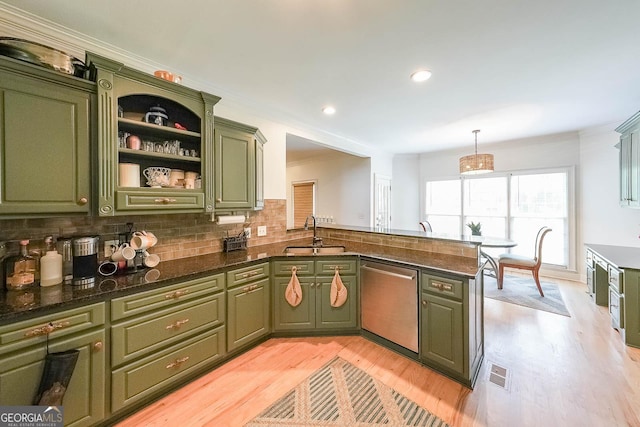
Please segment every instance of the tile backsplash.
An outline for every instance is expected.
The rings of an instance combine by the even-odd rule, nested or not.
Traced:
[[[211,221],[211,216],[203,214],[179,214],[141,215],[106,217],[76,217],[72,216],[49,218],[0,220],[0,241],[10,241],[9,250],[17,251],[18,246],[17,241],[24,239],[31,239],[30,248],[42,248],[44,238],[49,235],[56,237],[87,236],[99,236],[101,240],[100,255],[102,257],[103,241],[117,239],[119,234],[127,232],[127,223],[133,223],[133,230],[149,230],[158,237],[158,243],[149,251],[160,256],[163,261],[219,252],[223,250],[222,241],[223,237],[237,235],[246,227],[250,227],[252,236],[247,242],[250,247],[285,240],[311,236],[311,231],[286,232],[286,200],[282,199],[265,200],[265,208],[260,211],[250,212],[246,224],[220,225]],[[257,237],[257,226],[267,226],[267,236]]]

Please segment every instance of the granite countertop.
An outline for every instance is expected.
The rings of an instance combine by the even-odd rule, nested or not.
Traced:
[[[468,243],[478,245],[482,244],[487,238],[480,236],[464,235],[429,232],[414,230],[395,229],[375,227],[357,226],[332,224],[330,223],[322,223],[317,226],[319,228],[334,229],[365,232],[397,236],[403,236],[428,238],[438,240],[450,241],[464,243]]]
[[[604,258],[609,262],[622,269],[631,269],[640,270],[640,248],[636,247],[627,247],[596,244],[586,244],[587,247],[591,249],[603,258]]]
[[[64,309],[99,301],[202,277],[266,261],[273,257],[336,256],[341,255],[286,255],[283,250],[288,246],[303,245],[310,243],[308,238],[252,247],[246,250],[212,254],[161,262],[156,268],[147,268],[125,274],[119,274],[105,277],[98,275],[93,286],[85,288],[66,284],[47,287],[36,287],[20,291],[0,291],[0,325],[37,316],[52,310]],[[348,242],[345,246],[347,251],[343,255],[355,255],[400,263],[410,267],[435,269],[442,272],[474,278],[478,270],[478,265],[472,259],[447,255],[433,254],[411,250],[403,250],[359,243]],[[325,244],[342,244],[342,242],[325,242]]]

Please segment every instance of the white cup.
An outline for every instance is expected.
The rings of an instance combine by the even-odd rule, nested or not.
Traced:
[[[131,247],[136,250],[145,250],[154,246],[157,242],[157,237],[153,233],[145,231],[139,232],[134,232],[130,242]]]
[[[144,253],[143,262],[145,266],[151,268],[155,267],[159,264],[160,260],[160,257],[156,254],[149,254],[149,253],[145,251]]]
[[[111,260],[115,262],[130,260],[134,259],[136,255],[136,250],[126,243],[123,243],[111,256]]]

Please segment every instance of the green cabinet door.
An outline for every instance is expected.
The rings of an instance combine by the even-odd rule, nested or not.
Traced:
[[[64,418],[64,425],[75,427],[95,425],[105,417],[105,330],[96,331],[78,334],[50,341],[49,346],[49,352],[60,352],[73,349],[78,349],[80,353],[67,390],[63,398]],[[44,361],[47,352],[45,344],[40,344],[3,356],[3,361],[0,367],[0,406],[31,405],[38,388],[45,362]]]
[[[255,146],[253,136],[248,133],[226,127],[216,121],[214,133],[215,181],[215,209],[249,209],[253,207],[255,196],[255,186],[254,182],[255,170]]]
[[[621,316],[624,320],[625,338],[626,344],[631,346],[640,348],[640,271],[636,270],[624,270],[624,293],[623,304],[624,310]]]
[[[323,329],[346,328],[353,328],[357,327],[357,297],[356,293],[357,289],[357,278],[354,276],[341,276],[342,281],[347,290],[348,295],[345,303],[339,307],[335,307],[331,306],[330,294],[333,277],[316,277],[316,291],[318,294],[316,300],[316,329]]]
[[[0,215],[34,214],[85,213],[90,212],[90,108],[92,100],[92,84],[68,77],[66,84],[41,78],[37,75],[29,76],[15,74],[4,61],[0,60],[0,150]],[[76,82],[79,88],[72,87]]]
[[[264,279],[232,289],[227,292],[228,315],[227,326],[227,350],[231,351],[241,347],[269,333],[270,306],[269,301],[270,291],[269,278]]]
[[[294,307],[289,304],[285,298],[285,293],[290,277],[275,277],[274,282],[275,297],[274,304],[274,328],[277,330],[307,330],[315,328],[316,322],[316,302],[315,282],[313,277],[298,277],[302,291],[302,300],[300,304]]]
[[[622,124],[615,130],[621,133],[619,144],[617,146],[619,149],[619,175],[620,179],[619,183],[620,205],[625,207],[640,208],[640,111]]]
[[[462,302],[456,301],[422,292],[421,335],[421,356],[428,362],[432,362],[450,371],[461,374],[465,374],[464,351],[464,331],[463,306]]]

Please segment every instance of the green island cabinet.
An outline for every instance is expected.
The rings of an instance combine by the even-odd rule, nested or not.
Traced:
[[[191,280],[113,299],[111,303],[111,411],[115,413],[133,404],[144,403],[175,387],[180,380],[185,380],[202,372],[224,357],[225,353],[225,276],[221,274]]]
[[[483,336],[483,280],[482,269],[475,279],[462,278],[458,276],[437,274],[425,271],[421,274],[420,327],[419,353],[421,361],[427,365],[459,381],[468,386],[472,387],[478,374],[484,353]]]
[[[221,98],[185,87],[127,67],[122,64],[92,53],[87,53],[87,62],[91,67],[91,79],[97,82],[98,109],[95,118],[97,122],[98,214],[104,216],[156,213],[185,213],[214,212],[214,152],[213,148],[214,106]],[[197,173],[201,179],[200,188],[187,188],[179,183],[168,181],[160,185],[148,184],[144,171],[150,167]],[[120,178],[120,168],[131,168],[138,164],[140,183]],[[127,146],[126,139],[130,135],[140,138],[140,148]],[[161,112],[166,118],[152,112]]]
[[[343,256],[332,258],[326,258],[322,255],[321,259],[305,257],[296,257],[290,260],[277,260],[273,262],[274,288],[274,328],[275,332],[282,331],[340,330],[357,329],[359,317],[358,312],[357,257]],[[330,303],[330,294],[332,279],[337,268],[341,278],[348,292],[348,297],[345,303],[340,307],[332,307]],[[302,301],[298,306],[292,307],[285,299],[285,292],[292,275],[292,269],[295,265],[297,269],[296,274],[300,282],[302,293]]]
[[[91,135],[90,116],[95,97],[95,86],[92,82],[8,58],[0,57],[0,215],[7,217],[19,215],[89,214],[91,205],[90,153]]]
[[[64,412],[64,425],[76,427],[93,425],[102,420],[105,415],[105,395],[106,391],[105,374],[106,362],[105,351],[105,303],[102,302],[0,326],[0,406],[17,406],[32,405],[38,389],[44,368],[47,351],[47,334],[49,339],[48,348],[49,353],[79,350],[79,355],[69,384],[62,401]]]
[[[619,187],[620,205],[624,207],[629,207],[636,208],[640,207],[640,111],[627,120],[615,130],[620,133],[620,141],[616,146],[619,150]]]
[[[243,348],[270,333],[270,291],[269,262],[259,264],[226,272],[227,280],[227,351],[231,352]]]
[[[257,210],[264,207],[263,151],[266,140],[258,128],[222,118],[216,117],[214,149],[215,155],[215,207],[216,211],[252,209]]]

